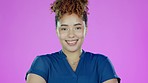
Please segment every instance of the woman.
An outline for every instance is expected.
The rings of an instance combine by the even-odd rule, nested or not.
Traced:
[[[113,67],[110,62],[108,58],[106,56],[99,54],[94,54],[89,52],[85,52],[81,47],[82,47],[83,41],[87,32],[87,18],[88,10],[87,6],[88,2],[87,0],[56,0],[51,6],[52,11],[55,12],[56,16],[55,15],[56,23],[56,28],[58,37],[62,46],[62,50],[59,51],[54,53],[45,55],[37,56],[28,72],[27,71],[26,77],[27,83],[119,83],[120,79],[116,74]]]

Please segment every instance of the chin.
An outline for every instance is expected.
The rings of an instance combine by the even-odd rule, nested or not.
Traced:
[[[66,50],[70,52],[75,52],[79,50],[79,49],[70,48]]]
[[[62,44],[62,49],[68,52],[76,52],[81,50],[81,46],[80,42],[81,44],[80,40],[75,40],[74,44],[73,42],[71,43],[70,41],[70,43],[66,41],[63,41]]]
[[[68,52],[76,52],[80,50],[81,50],[81,48],[75,47],[66,47],[62,49]]]

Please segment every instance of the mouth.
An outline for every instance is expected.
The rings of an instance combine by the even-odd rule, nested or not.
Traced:
[[[79,39],[74,39],[76,40],[65,40],[66,42],[69,46],[73,46],[77,44],[78,40]]]

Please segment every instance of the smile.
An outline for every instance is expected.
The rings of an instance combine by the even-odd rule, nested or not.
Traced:
[[[65,40],[66,42],[69,46],[73,46],[77,44],[78,39],[74,39],[76,40]]]

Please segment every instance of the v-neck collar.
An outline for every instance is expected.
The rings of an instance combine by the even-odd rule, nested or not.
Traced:
[[[59,52],[60,56],[58,57],[62,58],[66,58],[67,57],[61,49]],[[84,56],[85,52],[82,48],[82,54],[81,52],[80,58],[82,58]]]
[[[71,67],[66,58],[66,56],[63,52],[62,50],[59,51],[60,55],[60,56],[64,61],[67,68],[69,70],[73,77],[78,77],[76,76],[80,73],[79,72],[81,69],[82,64],[84,55],[85,55],[85,51],[83,49],[81,55],[80,54],[80,59],[77,66],[75,71],[73,71],[72,67]]]

